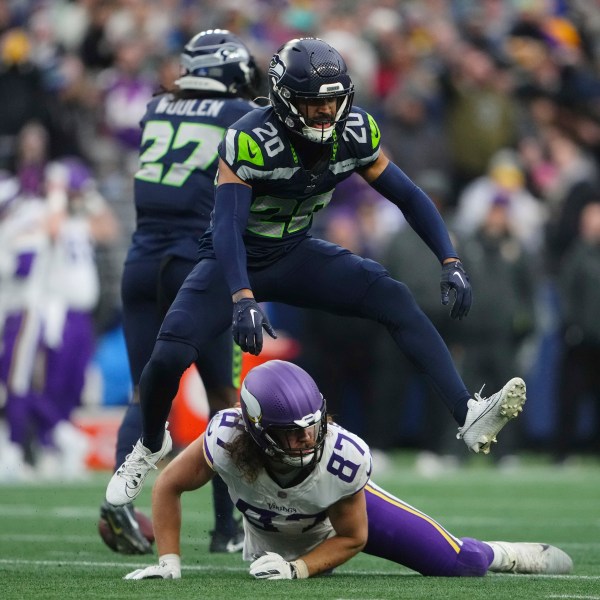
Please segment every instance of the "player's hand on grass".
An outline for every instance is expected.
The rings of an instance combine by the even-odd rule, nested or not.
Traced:
[[[301,560],[290,562],[286,561],[283,557],[276,553],[270,552],[266,552],[264,555],[256,559],[250,566],[249,574],[258,579],[269,579],[273,580],[290,579],[302,579],[308,577],[308,572],[305,563]]]
[[[263,336],[262,329],[264,328],[272,338],[276,338],[277,336],[266,315],[254,299],[255,298],[243,298],[234,303],[232,325],[232,332],[235,343],[239,345],[242,351],[250,353],[254,355],[259,355],[262,350],[263,344]]]
[[[440,286],[441,290],[441,301],[444,306],[448,305],[450,292],[453,291],[455,296],[450,315],[454,319],[461,319],[467,316],[472,302],[472,292],[468,274],[459,260],[442,265],[442,269]]]
[[[159,564],[150,566],[143,569],[138,569],[124,576],[123,579],[141,580],[142,579],[181,579],[181,574],[180,557],[175,554],[170,554],[159,557]]]

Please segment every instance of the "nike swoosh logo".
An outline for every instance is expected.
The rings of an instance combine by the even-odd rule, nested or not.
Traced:
[[[459,271],[455,271],[454,274],[455,275],[459,277],[463,285],[464,287],[465,285],[465,283],[462,277],[460,272]]]
[[[108,514],[107,518],[112,529],[115,535],[121,535],[123,532],[123,528],[118,526],[114,521]]]
[[[252,319],[253,325],[254,328],[256,326],[255,319],[255,314],[259,314],[257,313],[259,312],[254,309],[250,309],[250,314]]]
[[[377,140],[380,138],[380,132],[379,128],[375,123],[374,139]]]
[[[249,157],[252,159],[257,156],[257,152],[252,150],[250,143],[248,141],[247,145],[247,149]]]
[[[126,495],[130,498],[135,498],[138,492],[139,483],[136,481],[130,482],[132,483],[127,482],[125,488]]]

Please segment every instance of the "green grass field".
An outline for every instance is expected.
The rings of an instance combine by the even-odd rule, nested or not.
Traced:
[[[557,599],[600,600],[600,463],[582,460],[567,468],[553,467],[539,457],[532,457],[520,468],[507,474],[491,467],[489,458],[475,457],[463,470],[432,480],[415,475],[410,454],[399,454],[393,458],[393,469],[374,481],[437,519],[455,535],[518,541],[542,541],[558,545],[572,556],[576,568],[570,576],[489,575],[478,579],[425,578],[395,564],[361,554],[329,577],[300,581],[257,581],[250,578],[239,555],[213,555],[208,553],[208,532],[212,524],[209,489],[184,496],[185,518],[183,579],[179,581],[122,581],[122,576],[140,565],[148,565],[156,558],[120,556],[107,549],[97,535],[97,516],[109,474],[95,474],[87,483],[52,485],[6,485],[0,488],[0,599],[30,599],[133,598],[156,599],[302,599],[344,600],[349,599],[484,599],[488,600]],[[136,506],[149,514],[151,479]]]

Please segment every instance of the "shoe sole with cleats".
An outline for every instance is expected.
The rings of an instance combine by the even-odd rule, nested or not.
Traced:
[[[497,442],[497,435],[504,426],[511,420],[517,417],[523,410],[523,406],[526,400],[526,389],[525,382],[520,378],[513,378],[497,393],[498,398],[490,403],[467,427],[460,430],[459,437],[463,438],[472,452],[477,453],[489,454],[492,444]],[[483,427],[482,420],[488,420],[492,418],[496,421],[487,430],[475,435],[475,439],[469,439],[469,434],[473,429],[477,430]],[[490,416],[493,412],[497,414]]]

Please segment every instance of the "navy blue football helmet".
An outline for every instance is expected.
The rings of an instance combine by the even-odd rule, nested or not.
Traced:
[[[302,468],[316,464],[322,456],[327,428],[327,418],[325,401],[312,377],[300,367],[292,363],[279,360],[272,360],[252,369],[245,378],[241,390],[241,406],[245,427],[254,440],[268,457],[291,466]],[[305,447],[298,443],[299,438],[305,438]]]
[[[174,82],[181,89],[196,90],[201,91],[247,97],[251,99],[256,95],[260,80],[260,76],[255,61],[248,48],[238,37],[227,30],[216,29],[199,32],[186,44],[181,55],[181,64],[183,75]]]
[[[344,60],[337,50],[322,40],[315,38],[302,38],[292,40],[283,45],[272,58],[268,72],[269,98],[279,119],[284,123],[286,127],[313,142],[322,143],[332,143],[342,133],[353,102],[354,88]],[[308,100],[336,98],[337,108],[333,123],[326,127],[321,123],[312,123],[304,116],[308,113],[305,104]]]

